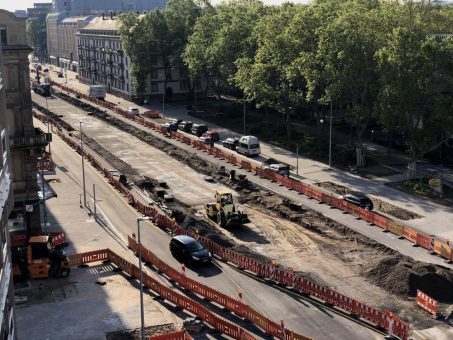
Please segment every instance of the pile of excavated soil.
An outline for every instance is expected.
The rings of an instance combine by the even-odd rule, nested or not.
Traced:
[[[373,283],[391,293],[404,296],[416,296],[417,288],[440,302],[449,302],[453,301],[453,272],[447,268],[422,262],[417,262],[405,256],[388,256],[379,261],[375,266],[365,271],[364,276]]]
[[[374,207],[374,211],[380,211],[387,214],[395,217],[402,220],[409,220],[416,219],[424,217],[423,216],[407,210],[396,206],[381,200],[374,197],[368,197],[372,200]],[[340,195],[343,195],[354,192],[354,190],[338,184],[330,182],[321,182],[316,184],[322,188]]]
[[[32,107],[35,108],[45,114],[52,118],[54,120],[58,122],[63,128],[69,132],[74,131],[74,128],[69,124],[63,120],[61,118],[59,115],[53,112],[48,110],[40,105],[33,101],[32,103]]]

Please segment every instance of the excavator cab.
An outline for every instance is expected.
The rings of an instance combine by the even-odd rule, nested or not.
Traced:
[[[70,272],[68,258],[62,250],[53,247],[49,236],[31,236],[26,249],[26,256],[19,257],[14,266],[13,272],[15,276],[34,278],[46,278],[50,276],[60,277],[64,278],[68,276]]]

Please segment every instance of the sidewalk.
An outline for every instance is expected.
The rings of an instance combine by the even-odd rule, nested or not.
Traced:
[[[375,196],[380,199],[423,216],[422,218],[404,221],[404,223],[414,226],[430,234],[453,240],[453,209],[445,207],[440,205],[389,187],[384,184],[392,181],[405,179],[403,175],[396,175],[386,178],[375,180],[368,179],[333,168],[329,168],[326,164],[303,157],[299,155],[299,175],[302,177],[302,181],[310,184],[329,181]],[[184,104],[165,103],[165,116],[169,118],[175,118],[192,121],[196,123],[204,123],[220,132],[221,138],[240,136],[231,131],[188,115]],[[296,167],[297,154],[266,143],[261,143],[262,155]],[[68,85],[82,91],[87,91],[88,86],[77,81],[73,72],[68,72]],[[137,105],[120,98],[107,94],[106,99],[124,108]],[[162,111],[162,103],[150,102],[148,106]],[[65,79],[56,77],[51,71],[52,80],[64,83]],[[252,160],[258,163],[265,159],[259,157]],[[148,108],[139,106],[141,113]]]

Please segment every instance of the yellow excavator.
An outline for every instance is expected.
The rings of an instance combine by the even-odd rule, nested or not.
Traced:
[[[64,278],[69,276],[70,270],[68,258],[63,251],[52,246],[51,240],[49,236],[44,235],[40,236],[31,236],[27,246],[19,248],[13,251],[13,276],[18,279],[35,278],[47,278],[51,276]]]
[[[223,189],[225,190],[217,190],[215,196],[216,202],[210,203],[205,204],[205,209],[207,216],[218,223],[222,227],[231,227],[238,226],[242,224],[250,222],[248,218],[247,214],[237,210],[234,204],[232,192],[229,190]]]

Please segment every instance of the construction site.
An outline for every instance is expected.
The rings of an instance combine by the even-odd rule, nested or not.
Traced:
[[[107,188],[97,183],[94,195],[94,180],[87,185],[88,203],[82,202],[80,187],[71,196],[72,201],[79,201],[78,214],[82,224],[98,225],[99,234],[82,236],[82,232],[72,225],[65,231],[68,244],[68,261],[78,279],[64,283],[63,296],[57,295],[63,278],[38,289],[42,294],[17,292],[27,298],[19,312],[19,321],[28,322],[33,318],[32,306],[44,312],[42,301],[68,301],[66,313],[71,313],[71,308],[82,314],[83,304],[70,305],[70,297],[80,297],[89,281],[97,282],[97,287],[86,289],[94,295],[93,289],[105,289],[126,318],[139,318],[137,291],[140,284],[130,279],[139,279],[138,256],[147,266],[145,272],[147,336],[176,332],[172,339],[195,338],[365,339],[391,337],[406,339],[451,338],[453,333],[449,330],[453,296],[452,254],[441,240],[410,229],[400,222],[417,219],[422,215],[373,197],[374,212],[347,206],[339,197],[353,191],[337,183],[321,182],[311,186],[264,171],[255,160],[234,156],[221,146],[212,147],[198,142],[185,133],[170,132],[160,126],[168,119],[128,115],[113,103],[90,98],[73,88],[54,82],[52,97],[48,98],[33,93],[35,124],[49,124],[59,144],[85,163],[85,171],[97,172]],[[193,236],[216,258],[209,267],[186,267],[171,257],[167,243],[171,236],[178,234]],[[63,178],[72,172],[64,162],[68,158],[54,150],[51,165],[45,176],[46,184],[56,191]],[[142,225],[143,248],[138,247],[134,222],[129,219],[129,225],[121,224],[130,206],[152,221]],[[121,329],[125,324],[112,321],[105,337],[113,340],[139,338],[139,328]],[[388,236],[405,250],[401,251],[365,235],[367,228]],[[435,316],[417,305],[419,290],[436,301]],[[94,239],[110,239],[100,250],[91,248]],[[116,202],[107,208],[108,189]],[[128,291],[114,292],[117,286],[127,287]],[[84,338],[99,338],[99,334],[93,333]],[[156,236],[146,232],[158,233],[162,239],[156,242]],[[129,290],[136,301],[127,300]],[[101,311],[93,319],[105,316]],[[418,252],[410,257],[408,251]]]

